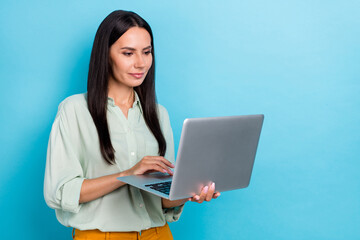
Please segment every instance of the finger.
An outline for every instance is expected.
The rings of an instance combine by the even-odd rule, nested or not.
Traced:
[[[171,175],[173,175],[173,171],[161,161],[155,160],[150,160],[152,161],[148,161],[147,164],[152,164],[157,165],[166,170],[166,172],[167,172]]]
[[[163,167],[157,164],[152,164],[151,167],[151,169],[157,170],[157,171],[165,173],[169,173],[169,170],[167,168],[163,168]]]
[[[210,201],[213,197],[215,189],[215,183],[213,182],[209,185],[209,189],[206,195],[205,200],[206,201]]]
[[[208,191],[209,190],[209,186],[205,186],[205,188],[204,186],[199,196],[199,199],[197,201],[198,203],[202,203],[205,199]]]
[[[138,162],[139,166],[147,165],[145,166],[148,172],[149,166],[150,165],[158,165],[164,169],[167,171],[160,170],[162,171],[159,172],[169,173],[170,175],[174,175],[173,174],[172,170],[165,165],[161,160],[153,158],[153,156],[145,156],[139,163]]]
[[[191,200],[189,201],[196,202],[200,199],[200,196],[199,195],[195,195],[191,198],[188,198]]]
[[[220,192],[216,192],[213,196],[213,199],[216,199],[217,198],[221,195]]]
[[[163,157],[161,156],[146,156],[153,160],[158,160],[162,162],[168,166],[169,167],[173,168],[176,166],[169,161]]]
[[[168,165],[164,164],[165,163],[161,161],[157,161],[157,165],[158,164],[162,167],[167,170],[167,172],[171,175],[173,175],[173,171],[170,169]]]
[[[154,170],[160,172],[166,173],[167,171],[167,170],[163,168],[156,164],[144,164],[140,166],[138,173],[135,174],[144,174],[146,172],[152,171]]]
[[[175,165],[163,157],[160,157],[160,159],[163,163],[172,168],[176,167],[175,166]]]

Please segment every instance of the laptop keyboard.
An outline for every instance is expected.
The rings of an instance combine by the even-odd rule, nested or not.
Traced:
[[[144,185],[147,187],[151,187],[150,188],[165,194],[168,195],[169,195],[171,185],[171,181],[168,181],[166,182],[157,183]]]

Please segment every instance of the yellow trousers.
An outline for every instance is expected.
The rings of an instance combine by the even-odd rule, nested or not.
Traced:
[[[156,227],[141,231],[142,232],[102,232],[98,230],[86,230],[82,231],[75,228],[75,234],[73,237],[74,240],[174,240],[169,227],[167,223],[161,227]]]

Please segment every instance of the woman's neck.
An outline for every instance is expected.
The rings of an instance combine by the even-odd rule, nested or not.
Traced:
[[[133,87],[129,87],[125,85],[111,79],[109,80],[108,89],[108,96],[112,98],[117,106],[122,107],[126,107],[130,108],[134,102],[135,98],[135,95]]]

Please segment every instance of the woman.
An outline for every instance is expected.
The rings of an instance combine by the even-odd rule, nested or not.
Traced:
[[[48,206],[55,209],[58,220],[64,225],[75,228],[75,239],[107,239],[111,237],[122,239],[128,237],[136,239],[173,239],[167,223],[178,220],[186,201],[192,201],[200,203],[217,197],[221,194],[216,192],[214,183],[204,187],[200,194],[188,199],[172,201],[164,199],[126,184],[117,180],[118,177],[157,171],[172,174],[174,159],[174,148],[173,137],[168,114],[164,107],[156,103],[154,77],[155,68],[153,35],[150,27],[145,20],[133,12],[121,11],[114,11],[103,20],[96,34],[91,55],[88,78],[88,94],[78,94],[65,99],[59,106],[58,112],[51,131],[48,148],[44,187],[44,195]]]

